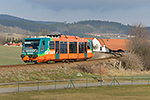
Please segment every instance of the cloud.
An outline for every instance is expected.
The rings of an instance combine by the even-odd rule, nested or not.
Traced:
[[[38,6],[49,9],[56,11],[65,10],[63,9],[76,10],[80,9],[95,10],[99,10],[106,11],[118,9],[126,10],[134,8],[136,8],[140,7],[145,6],[146,3],[148,7],[149,6],[148,3],[150,3],[149,0],[27,0],[27,1],[32,3],[34,6]]]
[[[61,22],[64,21],[71,22],[75,22],[83,20],[98,20],[115,21],[123,23],[128,24],[135,22],[144,22],[146,25],[150,23],[149,19],[150,17],[150,11],[149,13],[150,5],[149,7],[150,1],[148,0],[1,0],[0,7],[0,13],[5,13],[21,17],[27,19],[37,20],[48,21],[57,21]]]

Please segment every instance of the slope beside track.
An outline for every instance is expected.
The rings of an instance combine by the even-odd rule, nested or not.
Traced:
[[[0,68],[1,72],[3,70],[11,71],[9,70],[27,70],[33,68],[37,68],[41,69],[46,68],[55,68],[56,66],[60,66],[61,67],[65,65],[63,64],[78,63],[87,62],[91,62],[92,64],[92,62],[101,60],[116,59],[122,57],[122,54],[118,53],[94,53],[94,57],[85,61],[79,61],[73,62],[63,63],[65,62],[52,63],[46,64],[48,63],[34,64],[24,64],[10,65],[1,65]]]

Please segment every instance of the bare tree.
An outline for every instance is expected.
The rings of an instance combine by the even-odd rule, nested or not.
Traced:
[[[148,43],[149,45],[148,41],[150,38],[149,32],[148,31],[146,27],[144,27],[141,23],[138,25],[133,25],[130,30],[129,33],[129,35],[131,35],[135,38],[130,38],[128,44],[128,51],[130,51],[132,53],[138,53],[138,54],[143,51],[140,50],[144,50],[142,48],[146,47],[147,48]]]
[[[6,37],[2,36],[0,36],[0,45],[4,44],[6,41]]]
[[[47,35],[51,34],[51,31],[49,29],[44,29],[43,28],[42,33],[41,35],[45,36],[43,35]]]
[[[40,28],[39,27],[36,32],[37,34],[35,35],[40,36],[42,33]]]
[[[143,25],[140,23],[141,24],[136,25],[138,24],[132,26],[130,32],[129,30],[129,35],[131,35],[135,38],[130,38],[128,44],[127,48],[130,53],[138,55],[140,57],[141,57],[143,64],[144,62],[144,66],[146,69],[150,69],[150,61],[149,63],[150,59],[150,45],[149,41],[150,39],[150,35],[147,28]]]

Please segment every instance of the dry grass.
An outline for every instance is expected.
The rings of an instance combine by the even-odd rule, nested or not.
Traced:
[[[41,91],[39,93],[35,92],[22,92],[19,94],[14,93],[6,94],[0,94],[0,100],[35,100],[101,100],[99,99],[106,100],[149,100],[150,98],[149,91],[150,93],[150,86],[148,85],[135,85],[133,86],[112,86],[94,87],[84,88],[70,89],[64,90],[66,89],[56,90],[57,91],[53,90]]]

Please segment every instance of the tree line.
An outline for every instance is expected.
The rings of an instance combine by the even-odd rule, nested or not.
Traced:
[[[48,24],[38,23],[31,21],[22,21],[6,20],[1,20],[0,18],[0,24],[1,24],[5,26],[14,27],[18,27],[22,29],[30,31],[36,33],[38,29],[42,29],[40,30],[46,29],[50,30],[52,32],[57,32],[68,35],[75,35],[82,36],[86,34],[84,33],[114,33],[127,34],[127,33],[130,28],[130,26],[128,25],[124,25],[120,23],[114,22],[104,21],[96,20],[92,20],[82,21],[71,23],[61,22]],[[21,31],[20,33],[22,34]]]
[[[2,45],[6,43],[18,43],[23,41],[23,38],[20,38],[8,37],[1,36],[0,39],[0,44]]]

